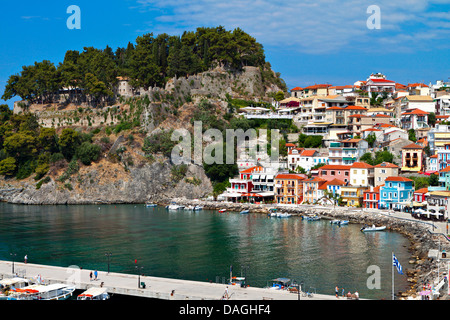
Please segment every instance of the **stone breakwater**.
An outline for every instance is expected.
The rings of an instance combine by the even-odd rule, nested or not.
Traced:
[[[410,242],[408,250],[411,255],[407,264],[403,264],[403,270],[411,287],[405,292],[398,292],[396,296],[404,299],[408,298],[419,298],[418,293],[422,290],[422,286],[426,284],[433,284],[437,276],[438,265],[436,261],[428,257],[429,250],[440,248],[450,252],[450,243],[440,234],[432,232],[431,223],[425,223],[422,221],[411,218],[400,218],[390,214],[388,211],[378,210],[369,212],[354,208],[311,206],[302,205],[297,207],[289,206],[280,206],[264,204],[233,203],[225,202],[178,199],[172,199],[175,203],[186,206],[193,206],[198,205],[208,210],[216,210],[225,209],[232,212],[239,212],[243,210],[249,210],[250,213],[268,214],[270,208],[277,208],[278,212],[283,213],[290,213],[293,218],[311,214],[316,214],[322,218],[331,220],[336,219],[347,220],[351,223],[364,225],[365,224],[369,225],[386,226],[388,230],[400,233],[406,237]],[[446,262],[440,261],[441,279],[443,278],[443,270],[447,269]],[[160,205],[167,205],[167,202],[161,202]]]

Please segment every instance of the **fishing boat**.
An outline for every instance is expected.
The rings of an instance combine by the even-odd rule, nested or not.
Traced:
[[[217,212],[222,213],[223,213],[227,211],[227,209],[221,209]]]
[[[249,210],[243,210],[239,213],[242,214],[248,214],[249,212]]]
[[[152,203],[148,203],[147,202],[146,207],[157,207],[157,204]]]
[[[107,292],[106,288],[92,287],[85,291],[81,294],[77,296],[77,300],[108,300],[110,297],[108,293]]]
[[[45,285],[33,285],[25,287],[20,289],[16,289],[16,292],[8,297],[8,300],[66,300],[70,298],[75,290],[75,287],[60,283]]]
[[[376,227],[374,224],[372,227],[364,226],[364,227],[360,229],[360,231],[365,232],[371,232],[382,231],[386,229],[386,226],[384,226]]]
[[[9,295],[15,293],[17,289],[20,289],[29,286],[30,284],[29,280],[23,278],[17,277],[13,277],[15,278],[9,278],[0,280],[0,300],[6,300]]]

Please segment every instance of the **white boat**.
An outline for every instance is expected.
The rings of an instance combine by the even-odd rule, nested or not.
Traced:
[[[145,205],[147,206],[145,207],[157,207],[157,204],[149,203]]]
[[[347,220],[333,220],[329,223],[334,224],[336,224],[340,226],[342,225],[346,225],[350,222]]]
[[[288,218],[292,216],[291,214],[287,213],[277,213],[276,216],[278,218]]]
[[[60,283],[45,285],[33,285],[25,287],[20,289],[16,289],[16,292],[8,297],[8,300],[66,300],[70,298],[75,290],[75,287]]]
[[[239,213],[242,214],[248,214],[249,212],[249,210],[243,210]]]
[[[188,211],[193,211],[195,207],[193,206],[187,206],[183,208],[185,209],[183,210]]]
[[[275,208],[270,208],[269,211],[268,216],[271,217],[277,217],[278,213],[277,214],[277,209]]]
[[[199,211],[203,210],[203,206],[195,206],[194,209],[194,211]]]
[[[108,293],[107,292],[106,288],[92,287],[85,291],[81,294],[77,296],[77,300],[108,300],[110,297]]]
[[[321,219],[319,216],[315,215],[309,215],[305,216],[302,216],[302,219],[309,221],[317,221]]]
[[[175,204],[177,203],[172,202],[171,204],[166,207],[169,210],[179,210],[184,209],[184,206],[180,205]]]
[[[30,284],[29,280],[23,278],[17,277],[13,277],[15,278],[9,278],[0,280],[0,300],[5,300],[10,294],[14,294],[18,288],[19,289],[29,286]]]
[[[362,232],[367,232],[382,231],[386,229],[386,226],[384,226],[376,227],[374,224],[372,227],[368,227],[366,226],[362,228],[361,229]]]
[[[222,213],[223,213],[227,211],[227,209],[221,209],[217,212]]]

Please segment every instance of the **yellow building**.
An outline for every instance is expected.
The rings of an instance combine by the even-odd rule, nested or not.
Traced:
[[[407,145],[402,148],[402,159],[401,172],[421,172],[424,168],[424,151],[422,146],[421,146],[414,143]]]
[[[299,174],[278,174],[275,178],[275,199],[276,203],[289,204],[301,204],[303,200],[303,183],[302,183],[306,176]]]
[[[341,189],[341,198],[345,205],[351,207],[359,207],[363,205],[363,199],[364,191],[369,188],[366,188],[368,187],[347,185],[348,186],[342,186]]]

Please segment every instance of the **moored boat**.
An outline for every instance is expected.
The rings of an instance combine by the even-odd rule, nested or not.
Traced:
[[[249,210],[243,210],[239,213],[242,214],[248,214],[249,212]]]
[[[199,211],[203,210],[203,207],[198,205],[194,207],[194,211]]]
[[[227,211],[227,209],[221,209],[217,212],[222,213],[223,213]]]
[[[278,218],[288,218],[292,216],[291,214],[287,213],[277,213],[276,216]]]
[[[157,204],[152,203],[148,203],[147,202],[146,207],[157,207]]]
[[[17,277],[13,277],[15,278],[8,278],[0,280],[0,300],[8,299],[7,298],[8,296],[15,293],[17,289],[20,289],[29,286],[30,284],[29,280],[23,278]]]
[[[340,226],[343,225],[348,225],[349,221],[347,220],[333,220],[329,223],[338,225]]]
[[[320,216],[314,215],[309,215],[305,216],[302,216],[302,219],[309,221],[317,221],[321,219]]]
[[[106,300],[110,298],[110,297],[106,289],[107,288],[91,287],[85,291],[81,294],[77,296],[77,300]]]
[[[365,232],[371,232],[382,231],[386,229],[386,226],[384,226],[376,227],[374,224],[372,227],[364,226],[364,227],[360,229],[360,231]]]
[[[16,292],[8,297],[8,300],[66,300],[70,298],[75,290],[75,287],[60,283],[45,285],[33,285],[25,287],[20,289],[16,289]]]

